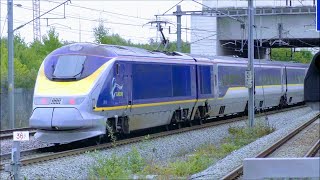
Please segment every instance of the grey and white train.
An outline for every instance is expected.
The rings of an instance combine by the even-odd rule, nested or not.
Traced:
[[[30,126],[37,129],[35,136],[39,140],[51,143],[67,143],[97,136],[104,136],[107,132],[107,124],[114,132],[127,134],[133,131],[160,126],[179,126],[186,123],[191,124],[195,122],[200,123],[208,118],[246,112],[247,110],[248,92],[245,86],[245,72],[247,64],[247,59],[226,57],[208,57],[191,55],[180,53],[165,53],[149,51],[137,48],[120,46],[83,43],[77,43],[62,47],[54,51],[46,57],[41,66],[37,78],[34,95],[33,111],[30,121]],[[304,101],[303,83],[308,66],[304,64],[282,62],[255,60],[255,106],[257,110],[296,104]]]

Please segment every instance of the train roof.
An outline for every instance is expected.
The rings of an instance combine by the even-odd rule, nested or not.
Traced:
[[[220,63],[239,64],[247,64],[249,59],[245,58],[229,56],[207,56],[203,55],[187,54],[190,56],[201,61],[212,61],[216,63]],[[278,66],[282,65],[295,67],[308,66],[308,64],[304,64],[300,63],[283,61],[266,60],[258,59],[254,59],[254,63],[263,65],[266,64],[271,65]]]
[[[183,60],[195,60],[199,62],[214,63],[218,63],[241,64],[247,64],[249,59],[244,58],[225,56],[211,56],[191,54],[176,52],[166,52],[152,51],[140,48],[134,47],[114,45],[101,44],[89,43],[73,43],[75,44],[70,44],[62,47],[52,52],[51,55],[60,54],[70,54],[74,53],[89,54],[93,54],[99,56],[112,57],[125,56],[146,57],[166,59]],[[278,66],[282,66],[282,65],[295,67],[308,66],[307,64],[296,63],[280,61],[275,61],[255,59],[254,62],[256,64],[266,64]]]

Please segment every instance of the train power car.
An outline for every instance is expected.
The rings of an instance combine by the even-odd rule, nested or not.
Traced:
[[[37,128],[36,139],[50,143],[67,143],[93,137],[107,135],[107,129],[112,128],[113,132],[127,134],[133,131],[159,126],[178,127],[182,124],[190,123],[200,123],[208,118],[246,112],[247,108],[248,92],[245,86],[245,72],[248,60],[242,58],[220,57],[204,57],[179,53],[163,53],[130,47],[84,43],[76,43],[59,48],[45,58],[39,70],[34,93],[33,111],[30,121],[30,127]],[[306,72],[307,66],[303,64],[255,60],[255,93],[257,110],[283,106],[290,104],[295,104],[303,101],[303,80]]]
[[[313,60],[312,60],[305,78],[304,83],[304,98],[307,104],[315,110],[320,110],[320,51],[314,55]]]

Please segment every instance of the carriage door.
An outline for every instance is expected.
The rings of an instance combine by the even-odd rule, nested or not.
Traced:
[[[283,79],[283,87],[282,85],[283,89],[283,91],[285,87],[285,92],[286,94],[288,90],[287,81],[287,69],[288,68],[284,67],[283,72],[283,77],[282,75]]]
[[[117,104],[120,106],[126,106],[130,105],[131,99],[131,93],[129,93],[131,88],[131,80],[130,82],[131,77],[130,72],[130,68],[129,63],[120,61],[114,64],[114,77],[112,80],[112,94],[116,104]]]

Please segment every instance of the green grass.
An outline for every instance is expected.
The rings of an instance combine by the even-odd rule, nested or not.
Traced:
[[[137,149],[138,148],[133,148],[132,150],[123,156],[117,156],[116,154],[112,154],[111,158],[106,158],[97,156],[97,162],[91,168],[89,172],[89,175],[90,179],[127,179],[130,174],[136,174],[142,171],[144,166],[145,166],[145,160],[140,154]]]
[[[232,127],[228,128],[229,136],[223,139],[219,146],[211,144],[205,144],[196,149],[194,152],[183,156],[176,161],[171,162],[164,166],[159,165],[154,162],[153,158],[142,157],[137,148],[133,148],[130,152],[121,157],[117,156],[114,153],[110,158],[106,158],[97,156],[97,162],[90,170],[90,179],[97,179],[105,178],[112,179],[124,179],[129,178],[130,175],[135,174],[144,175],[151,174],[160,175],[160,179],[171,179],[174,177],[187,177],[195,173],[202,171],[218,160],[223,158],[232,152],[252,142],[261,137],[273,132],[275,129],[266,125],[258,124],[254,128],[242,127]]]

